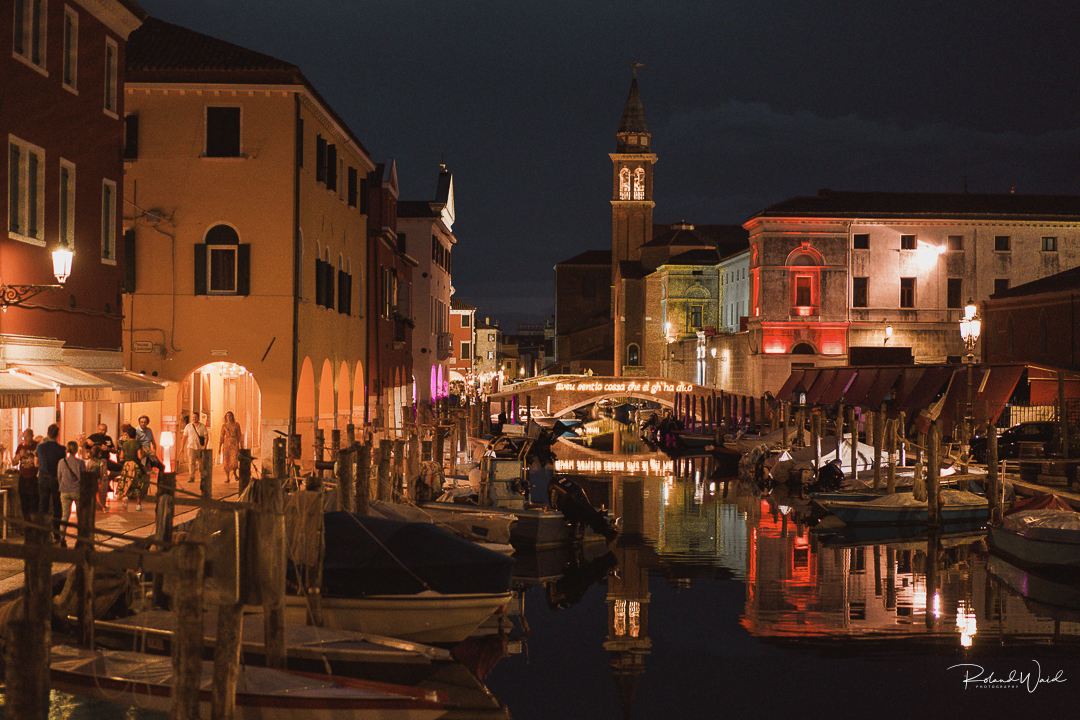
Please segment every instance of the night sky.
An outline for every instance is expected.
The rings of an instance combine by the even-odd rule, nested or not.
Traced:
[[[848,190],[1080,194],[1080,128],[1077,116],[1080,69],[1075,33],[1080,26],[1080,5],[1074,2],[934,0],[883,3],[770,0],[707,2],[700,0],[469,0],[137,0],[153,16],[295,63],[379,162],[396,158],[404,200],[433,200],[440,161],[454,173],[457,209],[454,280],[457,296],[512,331],[513,322],[545,317],[553,312],[553,265],[586,249],[610,248],[611,160],[634,60],[655,154],[656,222],[739,223],[770,204],[825,188]]]

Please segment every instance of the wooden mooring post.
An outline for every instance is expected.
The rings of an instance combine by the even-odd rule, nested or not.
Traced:
[[[8,621],[5,658],[5,716],[15,719],[43,720],[49,716],[49,654],[52,599],[51,577],[52,559],[46,551],[52,532],[47,529],[52,518],[36,514],[31,521],[39,527],[24,526],[24,545],[28,551],[24,564],[23,604],[18,615]]]
[[[155,521],[155,529],[154,538],[165,543],[172,542],[175,508],[176,472],[161,472],[158,477],[158,484],[156,492]],[[161,609],[169,609],[169,599],[164,590],[164,574],[155,572],[152,593],[154,607]]]
[[[369,438],[367,443],[360,445],[356,453],[355,490],[354,512],[363,515],[368,513],[371,498],[370,481],[372,454],[372,446]]]
[[[202,543],[185,542],[176,546],[176,591],[174,596],[176,604],[177,622],[173,642],[173,658],[174,680],[170,716],[174,720],[199,720],[199,693],[202,675],[202,656],[204,639],[203,622],[203,596],[205,549]]]
[[[378,486],[377,484],[376,496],[378,500],[387,501],[391,501],[390,484],[390,470],[393,441],[389,440],[381,440],[379,444],[379,455],[377,477]]]
[[[940,526],[940,519],[939,470],[939,455],[940,431],[935,421],[931,426],[928,439],[927,458],[927,501],[928,525],[935,528]]]

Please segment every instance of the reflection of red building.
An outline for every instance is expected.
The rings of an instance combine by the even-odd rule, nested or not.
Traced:
[[[369,254],[367,286],[368,296],[368,413],[382,411],[382,416],[368,418],[376,428],[395,435],[401,430],[402,405],[412,405],[412,332],[414,310],[411,306],[412,270],[418,263],[406,253],[405,238],[397,233],[398,182],[395,162],[376,165],[368,179],[367,208],[368,214]]]

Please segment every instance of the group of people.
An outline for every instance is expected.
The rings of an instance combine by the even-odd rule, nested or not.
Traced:
[[[48,427],[45,438],[36,440],[32,429],[26,429],[14,455],[19,474],[18,489],[23,519],[39,513],[53,516],[55,541],[66,545],[65,534],[60,521],[67,519],[79,498],[82,472],[90,471],[101,478],[96,493],[101,506],[105,508],[109,491],[113,488],[126,509],[131,500],[135,501],[137,510],[141,510],[153,469],[163,473],[165,468],[158,456],[158,445],[146,415],[139,417],[137,426],[122,425],[119,445],[115,444],[106,424],[99,424],[95,433],[63,444],[59,442],[60,426],[54,423]],[[225,468],[227,482],[237,474],[239,448],[242,444],[242,434],[232,412],[226,412],[218,448]],[[181,437],[181,454],[186,448],[193,483],[210,431],[199,420],[199,414],[194,412]]]

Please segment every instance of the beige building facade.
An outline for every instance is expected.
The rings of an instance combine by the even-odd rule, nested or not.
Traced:
[[[232,411],[244,430],[244,443],[267,467],[274,433],[299,433],[303,465],[314,460],[315,429],[330,432],[364,424],[367,417],[364,362],[366,348],[364,266],[367,255],[367,224],[358,204],[362,180],[375,168],[365,149],[295,66],[153,19],[132,37],[128,52],[126,205],[123,215],[128,281],[124,301],[124,353],[130,368],[171,381],[162,406],[145,410],[164,432],[179,432],[192,411],[208,416],[215,450],[223,413]]]

